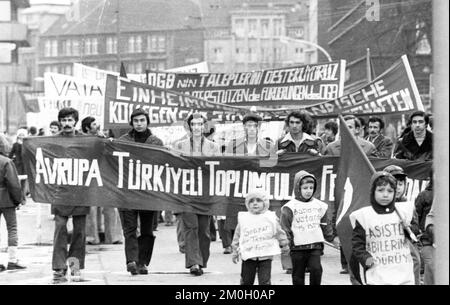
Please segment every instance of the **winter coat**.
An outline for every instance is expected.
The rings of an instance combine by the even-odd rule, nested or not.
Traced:
[[[24,165],[22,157],[22,144],[21,144],[17,142],[15,143],[14,143],[11,150],[9,154],[9,158],[12,159],[16,167],[17,171],[19,175],[24,175],[25,173]]]
[[[146,139],[145,144],[150,144],[159,146],[163,146],[163,143],[161,139],[149,132],[150,136]],[[135,142],[135,135],[136,131],[133,129],[130,130],[130,131],[120,137],[119,140],[127,141],[131,142]]]
[[[295,245],[294,240],[296,239],[292,230],[292,223],[294,219],[293,211],[289,206],[294,203],[295,205],[299,202],[308,203],[308,202],[313,203],[318,202],[315,204],[319,207],[323,203],[313,197],[315,192],[317,188],[317,181],[315,176],[305,171],[300,171],[295,175],[294,180],[294,192],[295,198],[284,205],[281,210],[281,225],[283,229],[286,233],[288,237],[290,243],[290,247],[291,251],[307,250],[314,249],[318,249],[323,250],[324,246],[323,242],[316,242],[309,244]],[[314,191],[312,197],[307,201],[301,196],[300,185],[301,180],[308,177],[312,178],[314,181]],[[331,242],[334,236],[332,232],[327,224],[327,214],[325,213],[320,221],[320,225],[324,239],[327,241]]]
[[[238,156],[248,155],[247,142],[245,137],[235,139],[229,142],[225,150],[225,155]],[[276,151],[275,145],[270,141],[266,139],[258,139],[256,146],[256,150],[255,154],[258,156],[265,156],[274,155]]]
[[[432,239],[426,230],[425,224],[427,216],[430,212],[433,200],[433,192],[432,183],[429,183],[426,188],[426,189],[419,193],[415,201],[415,206],[418,216],[419,225],[420,229],[423,233],[420,239],[423,245],[432,245]]]
[[[52,214],[65,217],[73,216],[77,216],[88,215],[90,211],[90,207],[88,206],[71,206],[59,205],[53,204],[51,210]],[[59,137],[80,137],[85,136],[80,132],[76,130],[73,134],[69,134],[65,133],[62,131],[55,136]]]
[[[408,236],[402,225],[396,210],[399,212],[406,225],[410,224],[413,217],[414,210],[414,206],[412,202],[406,202],[396,203],[394,194],[393,199],[388,205],[383,206],[377,203],[374,196],[376,185],[376,181],[382,176],[389,176],[394,181],[396,180],[393,176],[385,172],[376,172],[371,179],[370,201],[371,205],[359,209],[351,213],[349,218],[353,229],[352,236],[352,249],[353,255],[365,269],[366,275],[366,280],[368,284],[391,284],[396,285],[405,284],[414,285],[413,263],[409,244],[406,240]],[[367,268],[366,263],[369,258],[373,258],[376,264],[370,268]]]
[[[239,222],[236,227],[232,243],[233,255],[236,256],[239,252],[242,256],[242,249],[240,249],[240,245],[242,234],[243,225],[240,221],[244,220],[246,216],[257,215],[259,216],[250,218],[255,221],[260,221],[265,223],[269,223],[272,227],[271,238],[272,242],[277,243],[281,247],[288,245],[288,240],[285,232],[282,228],[274,212],[269,211],[270,203],[268,197],[260,191],[250,191],[247,196],[245,200],[245,205],[248,211],[249,212],[239,212],[238,216]],[[257,197],[263,199],[264,205],[262,211],[258,214],[254,214],[249,207],[250,200]],[[274,254],[272,255],[266,255],[255,257],[251,257],[248,259],[259,260],[272,259]],[[280,253],[278,248],[276,255]],[[263,241],[266,243],[271,239]],[[243,256],[244,261],[246,256]],[[250,214],[252,215],[245,215]]]
[[[278,148],[279,152],[289,152],[308,153],[312,155],[317,155],[317,153],[313,153],[311,150],[315,150],[320,154],[323,149],[323,144],[321,138],[316,138],[304,132],[302,137],[302,141],[297,149],[295,142],[294,142],[290,133],[288,133],[282,138],[278,140]]]
[[[419,146],[414,136],[413,130],[403,136],[405,137],[399,139],[396,149],[394,154],[395,158],[401,159],[416,160],[420,160],[424,161],[433,159],[433,135],[430,131],[426,130],[426,134],[423,143]]]
[[[380,134],[372,141],[371,142],[368,136],[365,140],[369,141],[369,142],[373,143],[376,149],[374,153],[372,154],[376,157],[383,158],[390,158],[392,154],[393,147],[393,143],[391,139],[382,135],[383,134]]]
[[[21,189],[21,185],[18,176],[16,168],[12,160],[1,154],[0,155],[0,208],[11,208],[15,207],[21,203],[23,199],[23,195]]]
[[[376,148],[375,148],[374,144],[359,137],[356,137],[356,141],[363,150],[367,156],[371,156],[374,157],[375,155]],[[325,155],[332,156],[340,156],[341,152],[341,140],[339,139],[327,145],[324,156]]]

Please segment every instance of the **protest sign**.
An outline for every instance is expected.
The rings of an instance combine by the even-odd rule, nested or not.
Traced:
[[[151,71],[148,75],[148,84],[161,89],[167,89],[186,94],[215,103],[226,104],[265,106],[294,105],[298,107],[304,107],[323,102],[336,99],[343,94],[345,63],[344,59],[339,61],[275,69],[248,72],[230,73],[175,73]]]
[[[406,55],[404,55],[398,60],[391,67],[373,81],[360,89],[334,100],[305,108],[308,113],[316,117],[325,116],[335,116],[340,113],[343,114],[378,114],[403,113],[418,110],[423,110],[422,102]]]
[[[32,196],[35,201],[57,204],[83,206],[107,206],[149,210],[168,210],[217,215],[226,215],[228,204],[243,205],[245,196],[251,188],[257,186],[265,188],[271,201],[271,208],[276,209],[292,198],[295,172],[305,170],[317,176],[318,186],[315,196],[331,205],[334,201],[334,187],[339,157],[313,157],[301,154],[284,154],[275,162],[260,162],[265,158],[245,157],[188,157],[164,148],[138,143],[84,136],[75,138],[65,137],[34,137],[25,139],[23,148],[24,162],[29,179]],[[381,169],[390,164],[402,165],[409,177],[407,196],[412,198],[425,188],[431,162],[419,162],[402,160],[372,159],[375,168]]]
[[[104,101],[105,87],[103,83],[99,81],[88,81],[70,76],[56,73],[45,73],[44,76],[45,101],[42,102],[48,104],[42,107],[41,111],[48,109],[57,111],[64,107],[73,107],[79,111],[79,118],[80,120],[88,116],[92,116],[99,122],[103,122],[104,118]],[[55,115],[53,119],[58,118]]]

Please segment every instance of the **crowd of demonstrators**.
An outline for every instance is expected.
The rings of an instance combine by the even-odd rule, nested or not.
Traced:
[[[225,254],[232,253],[232,259],[235,263],[242,257],[241,284],[253,284],[257,273],[260,284],[270,284],[272,255],[283,247],[282,258],[289,258],[288,262],[282,259],[282,267],[292,274],[293,285],[305,285],[305,272],[310,272],[310,285],[320,285],[323,271],[320,258],[323,254],[325,240],[336,244],[335,235],[328,232],[327,205],[314,197],[317,185],[315,177],[305,172],[298,172],[294,180],[294,199],[284,204],[281,210],[269,211],[269,201],[262,192],[250,193],[241,204],[228,204],[226,215],[218,216],[219,233]],[[406,175],[400,166],[389,166],[381,173],[377,173],[371,180],[370,205],[352,213],[350,217],[353,228],[353,255],[364,268],[367,284],[419,284],[421,262],[424,270],[424,284],[433,284],[433,246],[432,225],[427,228],[426,221],[433,197],[431,176],[429,186],[419,194],[415,202],[405,200]],[[102,226],[100,217],[103,210],[106,243],[119,244],[124,237],[126,268],[132,275],[147,274],[153,251],[157,218],[157,211],[124,209],[107,208],[52,205],[52,211],[55,215],[55,227],[52,264],[54,283],[66,282],[67,258],[74,257],[78,260],[80,269],[84,269],[86,243],[99,244],[99,230]],[[244,117],[242,123],[243,135],[218,144],[211,140],[215,129],[207,124],[207,118],[194,112],[186,120],[188,134],[169,147],[181,154],[191,156],[256,156],[267,157],[289,153],[301,153],[316,156],[339,156],[341,148],[337,122],[331,121],[326,122],[324,133],[319,137],[313,134],[314,123],[309,115],[300,111],[293,111],[285,119],[285,135],[275,141],[261,136],[261,117],[251,112]],[[368,119],[367,136],[360,118],[350,115],[344,117],[345,123],[367,156],[379,158],[397,158],[423,161],[432,160],[432,132],[428,130],[430,119],[426,113],[418,111],[411,115],[408,122],[409,126],[395,144],[384,133],[385,123],[382,118],[374,116]],[[188,212],[176,213],[177,219],[177,235],[180,251],[185,254],[185,265],[192,275],[200,276],[207,265],[210,254],[210,242],[216,234],[213,216]],[[101,131],[94,117],[83,118],[81,125],[82,134],[75,129],[78,119],[78,112],[72,108],[64,108],[58,114],[58,120],[50,124],[50,134],[60,137],[75,137],[89,135],[110,138],[114,136],[111,130]],[[385,237],[365,235],[379,225],[391,225],[399,228],[389,238],[403,241],[399,247],[403,260],[387,265],[380,263],[384,258],[377,248],[367,246],[371,243],[384,242]],[[131,129],[119,140],[163,146],[163,142],[151,132],[149,114],[142,109],[136,109],[130,116]],[[274,252],[258,253],[246,253],[242,231],[267,223],[274,224],[274,231],[266,236],[272,243]],[[0,211],[7,220],[10,254],[10,263],[7,268],[24,268],[16,258],[17,236],[17,225],[12,211],[20,201],[10,193],[7,207],[3,207],[4,197],[0,197]],[[9,162],[0,156],[0,162],[12,163],[15,174],[24,172],[21,158],[21,146],[24,133],[18,131],[16,144],[3,150],[15,161]],[[309,207],[317,214],[312,215],[314,231],[305,233],[300,226],[299,211]],[[67,251],[68,235],[67,224],[69,216],[73,218],[73,232]],[[342,273],[347,273],[348,264],[341,251]],[[74,281],[81,279],[81,271],[71,268]],[[169,225],[173,217],[171,211],[165,211],[166,221]],[[355,276],[350,272],[351,282],[355,282]],[[419,236],[418,242],[414,237]]]
[[[268,197],[263,190],[260,189],[250,190],[245,199],[245,204],[247,212],[242,211],[238,213],[238,221],[233,239],[232,246],[233,251],[232,260],[235,264],[242,258],[240,285],[253,285],[257,273],[259,285],[271,285],[271,269],[273,256],[281,253],[280,246],[285,253],[289,251],[288,241],[285,231],[282,229],[275,212],[269,210],[270,203]]]

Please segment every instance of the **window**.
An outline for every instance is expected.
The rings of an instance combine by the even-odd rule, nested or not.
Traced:
[[[165,70],[165,62],[159,62],[158,65],[158,69],[162,71],[163,70]]]
[[[51,45],[51,56],[58,56],[58,41],[56,40],[52,40]]]
[[[111,71],[117,72],[118,71],[117,64],[115,63],[110,63],[106,65],[106,70]]]
[[[72,55],[75,56],[79,56],[80,52],[80,50],[79,41],[77,40],[72,40]]]
[[[9,1],[0,1],[0,22],[3,21],[11,21],[11,2]]]
[[[223,63],[224,61],[222,48],[214,48],[213,51],[213,62],[219,63]]]
[[[72,75],[73,71],[73,65],[69,65],[71,64],[67,65],[66,65],[64,70],[63,73],[67,75]]]
[[[91,54],[98,54],[98,42],[97,38],[92,38],[91,41]]]
[[[142,38],[141,36],[137,36],[135,39],[135,52],[137,53],[141,53],[142,51]]]
[[[262,37],[268,37],[270,36],[269,31],[269,20],[267,19],[262,19],[261,22],[261,33]]]
[[[63,43],[63,54],[67,56],[71,56],[72,54],[72,41],[69,39],[67,40]]]
[[[129,37],[128,42],[128,52],[130,53],[134,53],[135,51],[135,40],[134,36],[130,36],[132,37]]]
[[[107,37],[106,42],[106,53],[109,54],[116,54],[117,52],[117,38],[115,37]]]
[[[282,19],[274,19],[273,22],[273,26],[274,36],[284,36],[283,26]]]
[[[300,38],[303,39],[304,37],[304,29],[305,28],[302,27],[294,29],[294,35],[296,38]]]
[[[294,58],[295,62],[299,62],[303,63],[305,60],[305,56],[303,48],[297,47],[295,49]]]
[[[248,36],[251,37],[256,37],[257,35],[257,20],[255,19],[249,19],[248,22]]]
[[[248,50],[248,54],[249,62],[257,62],[257,56],[256,49],[254,48],[249,48]]]
[[[51,49],[51,42],[50,40],[46,40],[44,46],[44,55],[45,57],[49,57],[52,56]]]
[[[245,61],[244,57],[244,53],[242,49],[240,48],[236,48],[236,62],[240,63]]]
[[[242,19],[236,19],[234,23],[234,33],[235,33],[237,37],[244,37],[245,33],[244,20]]]
[[[84,52],[84,53],[88,55],[91,54],[91,40],[89,39],[85,39]]]
[[[166,37],[161,35],[152,35],[147,37],[147,44],[148,44],[147,48],[149,52],[165,52],[166,50]]]
[[[269,54],[268,49],[264,48],[261,48],[261,61],[265,63],[269,62]]]
[[[274,49],[274,61],[277,62],[281,61],[282,55],[281,57],[282,49],[278,47],[277,47],[275,48]]]

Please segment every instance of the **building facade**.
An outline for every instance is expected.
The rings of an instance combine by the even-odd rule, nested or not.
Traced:
[[[211,72],[236,72],[266,69],[317,62],[317,49],[301,43],[301,39],[317,43],[317,0],[291,1],[267,1],[263,0],[247,1],[230,0],[228,1],[200,0],[204,26],[205,26],[205,59],[208,63]]]
[[[18,10],[29,6],[29,0],[0,0],[0,132],[14,133],[20,125],[25,123],[23,112],[23,106],[17,92],[21,86],[29,85],[30,80],[29,71],[25,65],[19,64],[19,48],[28,46],[26,25],[22,24],[18,22]]]
[[[73,5],[72,13],[60,18],[45,32],[41,36],[39,47],[39,74],[46,72],[54,72],[68,74],[72,74],[73,62],[79,62],[97,68],[118,72],[120,68],[120,62],[124,63],[128,73],[143,73],[147,70],[161,70],[199,62],[203,60],[203,31],[202,26],[198,19],[199,9],[197,5],[188,0],[116,0],[112,1],[92,0],[79,0]]]

